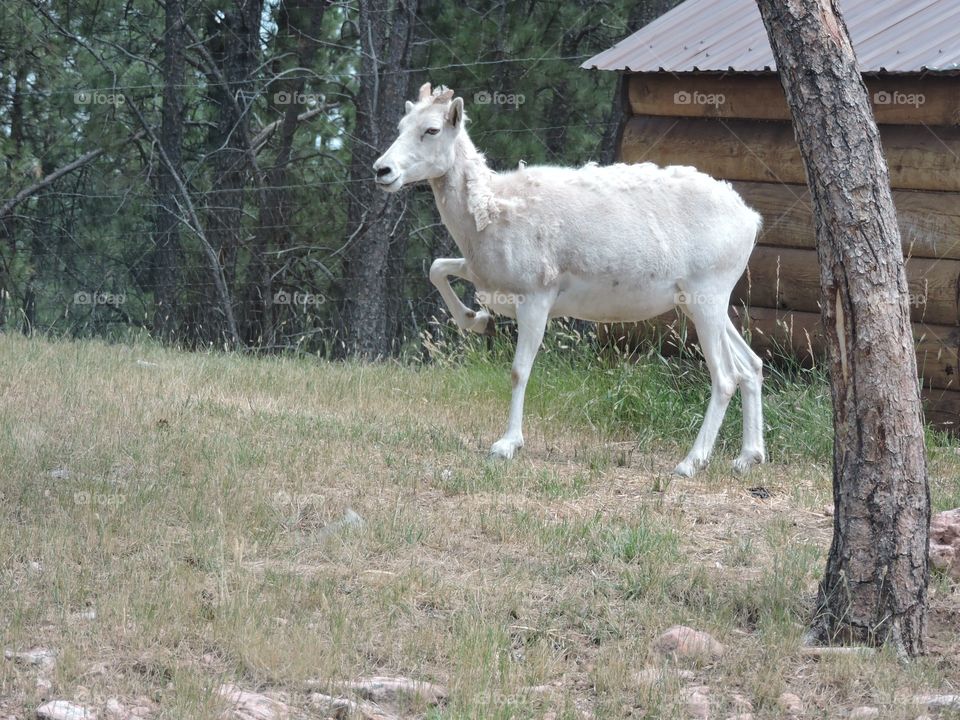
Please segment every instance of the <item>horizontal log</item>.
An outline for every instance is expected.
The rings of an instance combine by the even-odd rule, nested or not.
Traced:
[[[926,423],[953,433],[960,431],[960,391],[939,389],[929,390],[924,389],[920,394],[923,401]]]
[[[639,73],[628,76],[628,96],[633,115],[684,117],[709,117],[788,121],[792,119],[778,75],[698,75],[658,73]],[[927,76],[922,78],[888,77],[865,77],[877,124],[952,125],[960,123],[960,78]]]
[[[623,131],[619,156],[623,162],[651,162],[661,165],[689,165],[715,177],[730,180],[806,184],[805,172],[791,123],[784,122],[765,122],[735,119],[684,118],[636,116],[627,121]],[[960,191],[960,127],[887,125],[880,128],[892,188],[956,192]]]
[[[734,306],[764,307],[819,313],[820,285],[820,268],[815,250],[757,246],[750,258],[747,271],[735,288],[731,300]],[[910,258],[905,263],[908,282],[911,317],[912,321],[955,326],[960,320],[958,309],[958,295],[960,291],[960,260],[944,259]]]
[[[812,312],[782,311],[764,307],[737,308],[732,306],[729,310],[734,323],[748,339],[755,352],[765,359],[793,357],[806,366],[822,362],[828,352],[820,314]],[[913,323],[912,328],[915,340],[918,374],[927,389],[960,389],[958,370],[960,363],[960,329],[956,326]],[[657,347],[665,354],[675,354],[679,348],[696,343],[696,329],[689,321],[672,312],[642,323],[601,325],[598,332],[600,339],[615,343],[628,354],[644,347]]]
[[[910,257],[960,259],[960,193],[895,190],[892,195],[896,206],[904,254]],[[775,183],[734,182],[734,186],[748,204],[764,216],[764,226],[757,243],[764,245],[813,249],[816,245],[815,228],[809,191],[805,185],[786,185]]]

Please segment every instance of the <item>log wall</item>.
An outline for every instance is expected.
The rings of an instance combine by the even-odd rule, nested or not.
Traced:
[[[618,150],[620,161],[694,166],[715,177],[730,180],[748,204],[763,215],[764,226],[748,267],[731,298],[731,314],[761,356],[792,354],[805,363],[827,353],[818,310],[820,288],[814,220],[803,165],[780,84],[775,75],[676,75],[664,73],[630,75],[626,84],[626,103],[631,114],[623,126]],[[888,164],[903,244],[918,365],[928,421],[960,429],[960,205],[960,77],[887,77],[866,77]],[[644,323],[603,327],[600,334],[631,348],[653,337],[678,337],[678,315],[671,313]],[[687,341],[696,339],[693,328],[683,328]]]

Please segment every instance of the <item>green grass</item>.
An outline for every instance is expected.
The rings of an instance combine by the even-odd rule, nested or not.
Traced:
[[[108,697],[148,697],[159,718],[216,718],[223,707],[215,688],[223,682],[285,695],[309,717],[306,680],[344,681],[367,675],[402,675],[444,683],[451,691],[447,706],[422,712],[433,718],[598,717],[683,717],[680,681],[650,688],[636,679],[637,670],[663,664],[650,650],[650,641],[671,624],[686,623],[711,632],[729,648],[721,662],[693,664],[696,682],[714,687],[717,716],[726,717],[735,688],[752,699],[756,718],[777,718],[780,691],[796,692],[811,710],[881,704],[890,717],[909,717],[892,699],[897,692],[945,688],[960,681],[956,657],[957,592],[947,579],[936,579],[931,624],[934,651],[905,672],[891,656],[813,662],[797,652],[830,537],[830,424],[828,387],[818,371],[768,371],[765,404],[771,462],[742,480],[729,473],[727,459],[738,450],[739,410],[731,406],[714,464],[694,480],[669,480],[668,473],[692,440],[707,400],[707,378],[695,358],[622,363],[559,331],[550,336],[529,387],[524,451],[511,463],[489,462],[484,454],[505,423],[511,348],[504,340],[451,342],[432,363],[335,364],[309,358],[180,353],[148,344],[119,345],[0,337],[0,554],[0,633],[6,650],[44,645],[59,651],[52,695],[101,708]],[[30,716],[40,702],[35,671],[4,660],[0,665],[0,715]],[[944,436],[929,436],[933,506],[959,505],[957,444]],[[363,518],[362,525],[330,531],[350,508]],[[770,501],[756,502],[744,489],[757,484],[770,490]]]

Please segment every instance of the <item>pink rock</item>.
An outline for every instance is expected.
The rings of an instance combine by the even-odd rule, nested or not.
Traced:
[[[688,715],[697,720],[708,720],[710,713],[710,701],[709,697],[710,689],[708,686],[696,686],[684,688],[685,700],[685,708]]]
[[[798,696],[789,692],[783,692],[778,699],[778,704],[788,716],[796,716],[802,714],[803,710],[803,706],[802,702]]]
[[[737,713],[744,714],[752,713],[753,709],[752,702],[744,694],[733,692],[730,697],[730,703],[732,707]]]
[[[960,540],[960,508],[958,508],[934,514],[931,518],[930,525],[930,537],[938,543],[943,544],[956,546]]]
[[[724,652],[724,646],[707,633],[685,626],[673,626],[654,641],[652,647],[658,654],[679,658],[718,657]]]
[[[929,552],[931,565],[938,570],[945,572],[949,572],[955,563],[956,557],[956,552],[954,548],[950,546],[935,543],[931,541]]]
[[[931,517],[930,528],[930,561],[932,566],[956,579],[960,580],[960,508],[936,513]]]
[[[126,704],[115,698],[109,698],[106,703],[105,708],[106,720],[147,720],[152,714],[152,708],[144,702],[140,702],[136,704]]]

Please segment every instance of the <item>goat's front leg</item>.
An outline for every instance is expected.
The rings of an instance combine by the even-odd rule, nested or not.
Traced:
[[[513,384],[509,419],[507,432],[491,448],[491,456],[508,459],[512,458],[517,449],[523,446],[522,423],[526,385],[536,356],[542,341],[553,297],[545,294],[526,295],[516,306],[516,312],[518,327],[518,337],[516,351],[511,374]]]
[[[442,258],[434,261],[431,266],[430,273],[430,280],[439,291],[456,323],[461,330],[467,330],[483,334],[492,334],[494,330],[494,321],[492,315],[486,311],[474,311],[467,308],[453,290],[448,279],[451,276],[459,277],[470,282],[474,282],[464,259]]]

